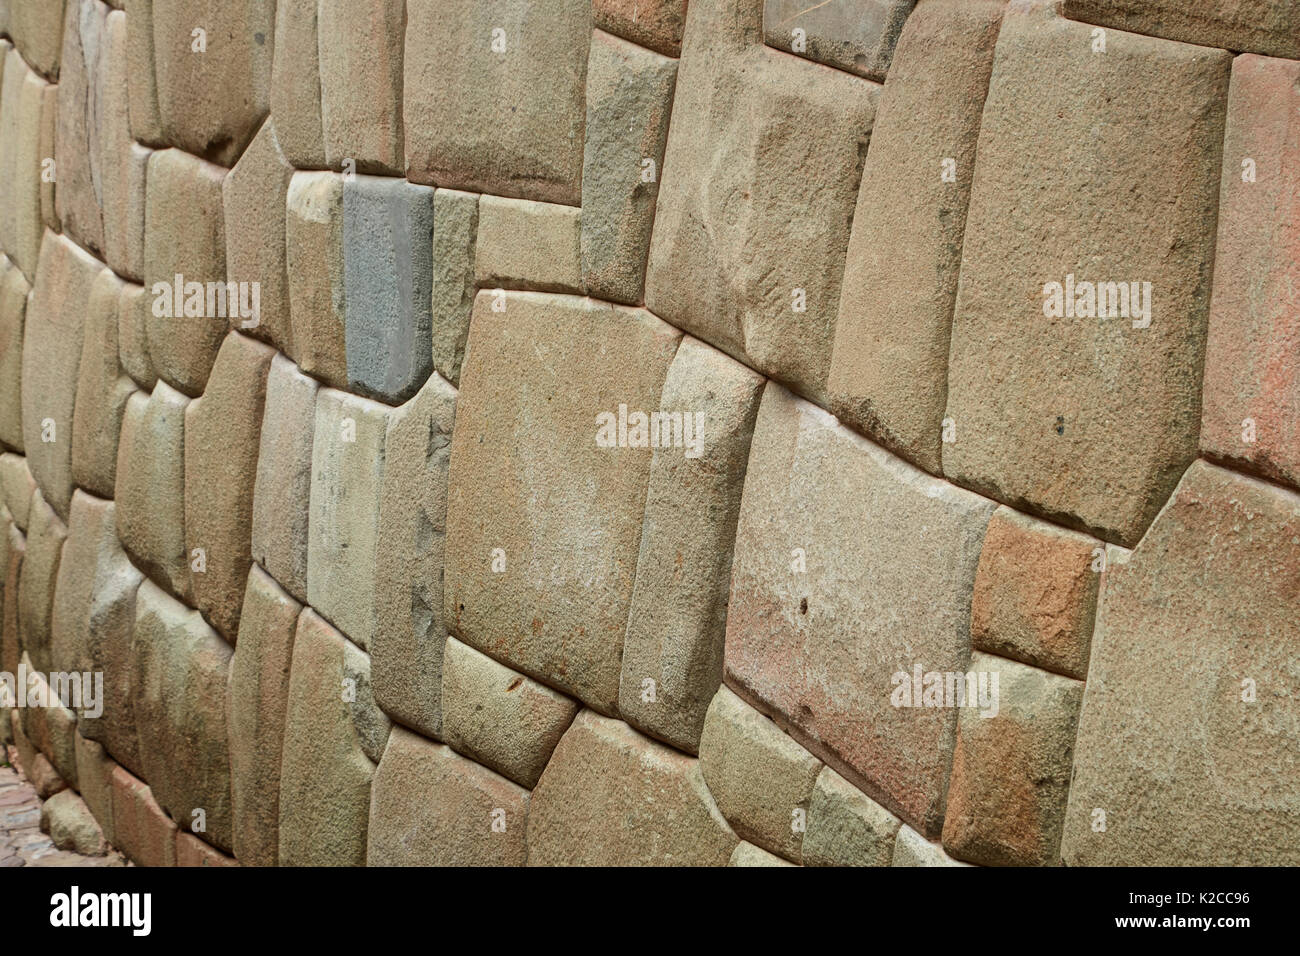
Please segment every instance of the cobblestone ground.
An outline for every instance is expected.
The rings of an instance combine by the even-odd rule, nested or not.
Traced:
[[[93,857],[60,850],[40,828],[41,802],[34,788],[18,770],[11,751],[0,768],[0,868],[30,866],[86,866],[99,867],[128,865],[122,856],[114,851],[105,856]]]

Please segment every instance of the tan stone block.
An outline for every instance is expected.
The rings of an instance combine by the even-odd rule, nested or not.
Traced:
[[[135,388],[131,378],[122,372],[119,357],[119,311],[125,299],[126,286],[111,270],[101,271],[91,287],[85,310],[83,342],[76,391],[71,442],[71,476],[74,484],[103,498],[114,498],[119,439],[126,405]]]
[[[582,210],[575,207],[485,195],[480,199],[475,264],[476,283],[481,288],[505,288],[574,293],[582,293],[580,246]]]
[[[355,172],[400,173],[404,165],[402,95],[405,0],[319,0],[317,21],[319,73],[321,95],[320,111],[327,165]],[[454,29],[449,13],[446,28]]]
[[[19,642],[24,653],[30,655],[33,667],[45,674],[55,669],[51,645],[53,604],[59,564],[67,532],[66,525],[47,503],[39,488],[33,496],[26,545],[26,552],[17,594],[18,606]]]
[[[328,172],[297,172],[291,179],[286,201],[286,255],[290,300],[292,334],[297,362],[303,371],[334,387],[345,388],[348,382],[345,336],[346,303],[344,284],[343,230],[343,180],[341,175]]]
[[[24,332],[28,295],[30,287],[23,274],[7,257],[0,255],[0,444],[21,454],[24,448],[21,395]]]
[[[119,310],[119,358],[122,366],[138,387],[147,392],[152,390],[158,378],[147,348],[148,323],[154,298],[142,285],[128,284],[124,291]]]
[[[138,865],[155,867],[176,866],[175,842],[177,827],[158,805],[149,787],[120,766],[113,766],[111,773],[114,845]]]
[[[321,84],[318,60],[318,0],[278,0],[276,8],[275,40],[270,97],[271,112],[280,146],[289,162],[296,168],[323,168],[326,163],[321,114]]]
[[[890,866],[894,851],[894,842],[902,821],[869,798],[829,767],[824,767],[818,776],[811,797],[807,819],[807,831],[803,839],[801,861],[804,866]]]
[[[592,0],[594,25],[601,29],[669,57],[676,57],[680,54],[687,0]]]

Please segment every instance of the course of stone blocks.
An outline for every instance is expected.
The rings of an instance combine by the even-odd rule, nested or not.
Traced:
[[[147,865],[1011,865],[1300,864],[1300,2],[1264,0],[0,0],[0,737],[43,797],[50,835]]]

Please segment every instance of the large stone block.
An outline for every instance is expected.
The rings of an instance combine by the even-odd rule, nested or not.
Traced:
[[[174,599],[151,582],[144,581],[137,592],[132,654],[132,689],[142,763],[156,799],[183,831],[203,834],[203,838],[228,851],[232,845],[230,756],[227,710],[227,689],[232,650],[197,613]]]
[[[129,115],[129,39],[125,12],[116,9],[107,15],[97,78],[99,103],[98,160],[102,182],[98,191],[103,205],[104,260],[120,275],[137,282],[143,279],[144,238],[147,164],[152,151],[132,139]]]
[[[432,363],[435,370],[450,383],[458,386],[475,296],[475,247],[477,230],[479,197],[474,194],[439,188],[435,193],[434,212],[432,298]]]
[[[228,717],[230,736],[233,844],[234,855],[245,865],[272,866],[278,861],[281,766],[295,628],[301,605],[286,593],[258,566],[250,570],[241,614],[239,632],[229,674]]]
[[[110,777],[113,820],[114,845],[139,866],[162,867],[175,865],[175,840],[178,828],[157,803],[149,786],[120,766],[113,766]]]
[[[685,337],[668,371],[659,407],[670,414],[695,417],[694,449],[672,447],[654,449],[621,665],[619,712],[632,725],[689,753],[697,753],[705,715],[722,680],[727,600],[730,584],[733,547],[746,466],[764,378],[694,338]]]
[[[80,794],[101,828],[105,838],[112,845],[116,845],[116,837],[113,826],[112,791],[112,770],[116,765],[99,744],[78,735],[75,742],[77,770]]]
[[[415,397],[390,413],[384,442],[385,463],[381,489],[374,601],[376,620],[371,651],[376,698],[383,710],[426,736],[440,739],[442,718],[441,694],[443,653],[446,631],[443,622],[443,567],[447,496],[447,476],[457,393],[437,375],[431,375]]]
[[[42,173],[47,167],[43,160],[54,158],[52,151],[44,152],[41,147],[47,91],[54,89],[28,69],[17,49],[10,48],[5,58],[3,83],[0,95],[0,173],[6,189],[0,195],[0,248],[23,272],[29,283],[35,283],[44,227],[42,209]]]
[[[318,44],[318,0],[278,0],[276,7],[275,39],[270,97],[270,107],[280,145],[288,161],[296,168],[324,168],[326,161],[321,112],[321,87]]]
[[[1300,63],[1248,55],[1235,58],[1229,94],[1213,285],[1206,356],[1200,448],[1218,459],[1243,465],[1273,479],[1300,486],[1300,332],[1300,309],[1296,308],[1300,277],[1300,122]]]
[[[527,857],[526,828],[530,792],[449,749],[399,727],[394,729],[374,778],[366,863],[373,866],[523,866]]]
[[[251,557],[300,603],[307,603],[307,573],[312,455],[318,385],[281,354],[273,357],[267,376],[265,402],[253,495]]]
[[[646,305],[656,314],[824,405],[844,261],[862,165],[866,152],[880,86],[847,74],[818,68],[760,45],[761,9],[747,0],[718,0],[690,5],[647,272]]]
[[[620,657],[632,589],[651,457],[646,422],[641,429],[642,448],[624,428],[623,447],[615,447],[613,419],[622,407],[645,414],[657,407],[666,373],[681,334],[644,311],[599,304],[591,300],[531,293],[507,293],[504,313],[493,312],[494,295],[482,291],[476,302],[452,448],[449,482],[444,622],[455,637],[604,713],[614,713],[619,691]]]
[[[403,51],[405,16],[405,0],[319,0],[317,16],[319,79],[321,92],[320,112],[327,165],[336,168],[349,164],[351,172],[400,172],[403,167]],[[450,18],[444,26],[455,31]]]
[[[22,649],[19,631],[19,594],[23,562],[26,551],[26,536],[11,523],[6,530],[6,556],[3,613],[3,619],[0,623],[0,669],[15,675],[22,659]]]
[[[898,832],[895,842],[891,867],[958,867],[971,865],[948,857],[940,844],[931,842],[904,823]]]
[[[152,391],[157,381],[158,377],[148,353],[148,323],[154,297],[141,285],[129,284],[124,291],[119,311],[119,357],[122,367],[139,388],[147,392]]]
[[[831,416],[769,382],[758,413],[738,525],[726,638],[726,680],[733,689],[872,798],[917,828],[937,837],[942,820],[945,783],[955,734],[956,711],[913,700],[910,691],[923,675],[965,671],[969,656],[969,606],[981,543],[994,503],[929,476],[838,425]]]
[[[1300,722],[1300,684],[1295,663],[1300,645],[1300,563],[1300,495],[1198,461],[1189,468],[1174,495],[1126,563],[1112,561],[1106,573],[1079,729],[1061,854],[1068,865],[1293,865],[1300,861],[1300,761],[1295,742]]]
[[[153,0],[124,0],[124,9],[127,19],[127,65],[130,127],[133,138],[141,143],[155,147],[169,145],[163,136],[154,63],[154,35],[152,19]]]
[[[403,106],[406,175],[412,181],[499,195],[575,205],[580,202],[586,69],[592,21],[590,0],[555,0],[544,7],[522,0],[485,4],[472,0],[408,0],[404,63]]]
[[[239,865],[234,858],[222,853],[205,842],[187,833],[180,832],[176,833],[176,867],[233,867]]]
[[[947,409],[955,440],[942,446],[943,471],[952,481],[1130,548],[1138,540],[1196,452],[1202,363],[1213,256],[1214,226],[1230,54],[1148,37],[1111,32],[1104,53],[1093,52],[1092,28],[1056,17],[1048,5],[1036,2],[1011,6],[1004,17],[983,117],[953,325]],[[1176,148],[1178,163],[1151,161]]]
[[[686,0],[593,0],[593,22],[600,29],[667,56],[676,58],[680,54],[686,9]]]
[[[34,698],[41,706],[28,706],[17,711],[21,718],[24,730],[30,742],[48,762],[57,781],[51,781],[59,791],[65,786],[77,789],[75,740],[78,714],[70,708],[79,704],[78,688],[65,682],[53,685],[45,678],[54,676],[49,671],[37,667],[28,655],[24,654],[22,663],[28,675],[27,697],[29,704]],[[49,793],[42,793],[43,800]]]
[[[23,456],[5,453],[0,455],[0,484],[3,488],[4,502],[18,528],[25,533],[28,527],[28,519],[31,500],[36,489],[36,484],[27,465],[27,459]]]
[[[899,819],[863,794],[829,767],[824,767],[817,777],[808,808],[807,829],[802,844],[801,863],[806,866],[890,866],[894,851],[894,843],[901,824]]]
[[[480,200],[475,264],[477,286],[574,293],[582,292],[580,249],[582,209],[570,206],[484,195]]]
[[[8,32],[26,60],[49,79],[57,81],[60,71],[61,36],[64,22],[65,0],[10,0],[9,11]]]
[[[676,62],[598,30],[592,36],[588,68],[582,188],[581,242],[582,284],[588,295],[635,305],[642,300],[645,272],[677,70]]]
[[[104,230],[101,187],[103,172],[101,162],[101,135],[103,131],[106,87],[101,83],[102,56],[106,53],[106,24],[109,8],[100,0],[72,0],[66,4],[65,20],[61,25],[62,44],[61,65],[57,94],[56,139],[57,178],[56,207],[66,235],[99,254],[104,250]],[[127,144],[114,144],[114,148],[125,148]]]
[[[846,259],[828,387],[831,410],[844,422],[931,473],[940,474],[941,442],[952,317],[960,270],[962,241],[984,99],[987,92],[1004,0],[925,0],[907,21],[881,100],[863,173]],[[854,9],[842,4],[823,9]]]
[[[630,866],[645,865],[726,865],[738,841],[711,796],[696,761],[644,737],[621,722],[584,710],[565,734],[532,795],[528,816],[528,865]]]
[[[128,400],[135,390],[134,382],[121,369],[119,354],[119,311],[123,306],[127,287],[110,269],[100,271],[91,288],[85,310],[82,350],[76,387],[71,445],[71,475],[74,484],[104,498],[114,498],[120,432]]]
[[[0,444],[20,453],[24,450],[21,389],[25,319],[30,286],[20,269],[4,256],[0,255]]]
[[[55,669],[51,645],[53,604],[62,549],[67,536],[67,527],[45,500],[41,491],[37,490],[33,497],[26,541],[26,553],[17,592],[19,641],[23,652],[31,656],[32,666],[45,674]]]
[[[765,0],[763,20],[765,42],[771,46],[820,63],[878,81],[884,80],[909,14],[917,0],[852,0],[846,3],[809,3],[804,0]]]
[[[286,254],[295,360],[302,370],[328,385],[344,389],[348,383],[346,348],[346,300],[344,282],[344,259],[343,176],[328,172],[298,172],[292,176],[286,201]]]
[[[1300,10],[1290,0],[1065,0],[1064,14],[1072,19],[1205,46],[1300,59]]]

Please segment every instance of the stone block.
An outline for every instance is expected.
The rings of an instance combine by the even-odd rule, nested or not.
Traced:
[[[49,835],[56,848],[77,853],[83,856],[103,856],[107,850],[104,832],[85,802],[75,791],[66,790],[54,795],[41,806],[41,829]]]
[[[812,4],[799,0],[765,0],[763,22],[765,43],[773,47],[819,63],[878,81],[884,81],[906,20],[917,0],[856,0],[846,3]]]
[[[159,147],[169,145],[163,135],[155,70],[153,15],[154,0],[124,0],[124,9],[127,19],[127,66],[130,128],[133,139],[148,146]]]
[[[4,502],[10,513],[16,526],[24,533],[28,530],[30,505],[36,485],[27,464],[27,459],[20,455],[6,453],[0,455],[0,486],[3,490]]]
[[[318,0],[278,0],[276,8],[275,38],[270,97],[270,108],[280,146],[291,165],[297,168],[323,168],[326,162],[321,113],[322,104],[318,46]]]
[[[233,867],[239,865],[233,857],[228,856],[201,840],[187,833],[180,832],[176,833],[176,867]]]
[[[69,0],[60,32],[62,39],[61,68],[57,90],[56,140],[57,176],[56,209],[66,234],[81,246],[102,254],[104,243],[101,148],[107,117],[104,112],[107,89],[102,83],[102,57],[106,52],[108,7],[100,0]],[[124,148],[126,144],[114,144],[114,148]]]
[[[118,274],[135,282],[143,281],[143,270],[147,164],[152,151],[132,139],[129,115],[129,41],[125,12],[117,9],[107,15],[97,78],[99,103],[98,160],[102,178],[100,193],[103,206],[104,259]]]
[[[127,286],[109,269],[100,271],[90,290],[85,309],[82,350],[76,387],[71,444],[71,476],[74,484],[103,498],[114,498],[119,439],[127,403],[135,388],[131,378],[122,371],[119,355],[119,313]]]
[[[26,554],[17,592],[19,635],[19,642],[24,652],[31,656],[32,666],[45,674],[55,669],[51,645],[53,604],[62,549],[67,536],[67,527],[45,500],[41,490],[36,490],[32,501],[26,545]]]
[[[570,206],[484,195],[480,200],[475,263],[476,283],[481,288],[506,288],[556,292],[582,293],[580,250],[582,209]]]
[[[75,742],[77,770],[81,796],[99,824],[107,842],[116,846],[116,837],[113,827],[112,772],[116,765],[99,744],[77,735]]]
[[[28,63],[51,80],[57,80],[60,72],[61,39],[64,21],[65,0],[10,0],[9,9],[8,32]]]
[[[129,284],[125,288],[119,310],[119,357],[122,367],[140,389],[150,393],[156,384],[158,377],[148,353],[148,324],[154,298],[142,285]]]
[[[112,801],[114,845],[138,865],[155,867],[176,866],[175,841],[178,827],[161,809],[147,785],[120,766],[113,766],[110,777]]]
[[[1286,0],[1065,0],[1064,14],[1072,19],[1203,46],[1225,48],[1233,51],[1266,54],[1294,59],[1300,58],[1300,10]]]
[[[0,444],[20,453],[24,450],[21,391],[25,318],[30,286],[20,269],[6,257],[0,255]]]
[[[970,865],[947,856],[939,844],[930,842],[904,823],[897,834],[891,866],[898,867],[957,867]]]
[[[12,523],[7,529],[4,597],[2,629],[0,629],[0,669],[15,675],[22,659],[22,649],[19,631],[19,595],[22,567],[26,549],[25,537]]]
[[[355,172],[401,172],[404,162],[402,101],[405,0],[319,0],[317,18],[319,78],[321,93],[320,112],[327,165]],[[454,31],[450,18],[446,26]]]
[[[292,333],[297,363],[302,370],[328,385],[344,389],[348,382],[345,332],[346,304],[344,281],[344,229],[343,206],[344,182],[341,175],[328,172],[297,172],[292,176],[286,202],[286,259],[288,274]]]
[[[829,767],[824,767],[817,777],[810,801],[807,818],[807,831],[803,837],[801,861],[804,866],[891,866],[895,839],[902,821],[862,793]]]
[[[458,385],[469,329],[475,293],[475,246],[477,230],[479,196],[446,188],[435,191],[434,212],[432,298],[432,363],[435,370],[452,385]]]
[[[592,0],[594,25],[602,30],[669,57],[678,57],[680,53],[687,5],[686,0]]]
[[[46,91],[52,88],[28,68],[19,52],[11,47],[6,55],[0,118],[0,174],[7,187],[0,197],[0,248],[23,272],[28,282],[35,283],[44,228],[42,208],[42,185],[43,159],[53,158],[53,151],[41,151]]]

